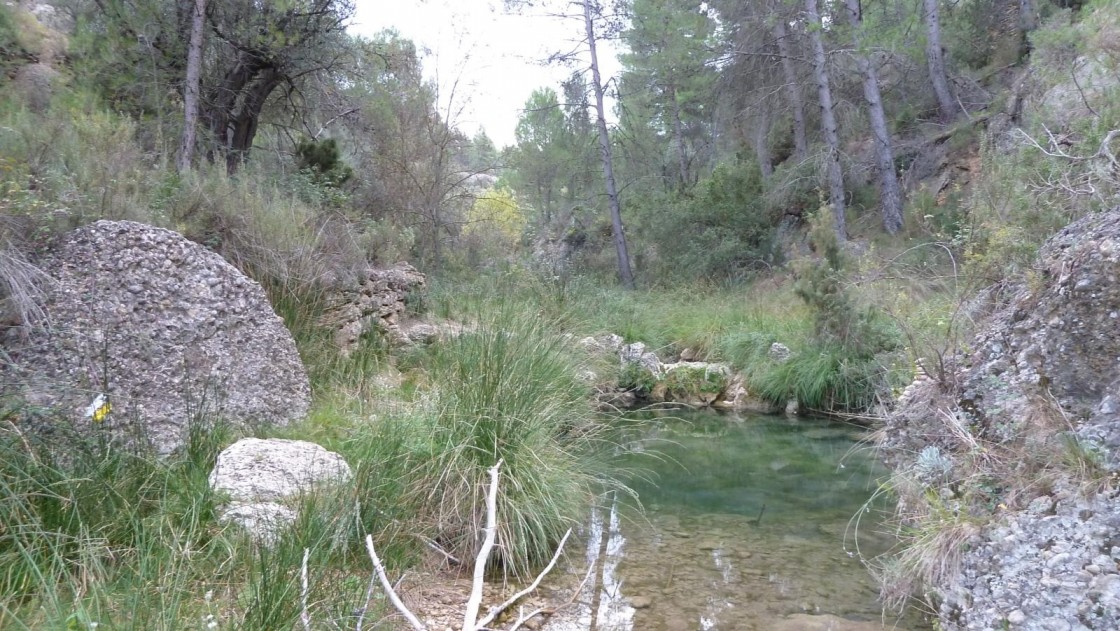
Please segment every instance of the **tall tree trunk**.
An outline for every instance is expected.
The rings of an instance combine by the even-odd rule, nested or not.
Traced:
[[[1037,6],[1036,0],[1019,0],[1019,25],[1021,41],[1020,44],[1020,56],[1030,53],[1030,46],[1029,33],[1037,29],[1039,24]]]
[[[685,149],[681,111],[680,105],[675,88],[671,92],[670,96],[672,100],[674,130],[675,142],[677,146],[679,178],[678,190],[682,192],[686,190],[689,183],[687,161]]]
[[[895,234],[902,228],[902,198],[894,166],[892,145],[881,98],[876,71],[869,58],[862,50],[860,0],[845,0],[855,51],[853,55],[857,67],[863,78],[863,90],[874,140],[874,150],[880,182],[880,201],[884,227],[888,233]]]
[[[925,51],[931,84],[933,88],[943,122],[951,122],[957,115],[960,109],[953,95],[948,82],[945,66],[940,29],[939,6],[940,0],[923,0],[923,15],[926,31],[926,46]]]
[[[1034,30],[1038,27],[1038,16],[1036,0],[1019,0],[1019,25],[1020,29],[1024,34]]]
[[[199,114],[199,90],[206,0],[194,0],[192,13],[186,73],[186,83],[184,93],[184,126],[179,155],[178,170],[181,175],[191,169],[196,140],[196,132]]]
[[[830,203],[833,210],[835,231],[840,242],[845,242],[847,237],[846,231],[843,172],[840,160],[838,128],[834,113],[825,53],[820,33],[822,26],[816,0],[805,0],[808,28],[813,57],[813,62],[822,116],[822,128],[829,151],[827,159],[830,194]]]
[[[773,173],[772,157],[769,149],[768,138],[771,125],[770,109],[761,105],[755,117],[754,134],[753,142],[762,177],[767,180]]]
[[[793,123],[795,155],[799,160],[804,159],[807,154],[808,150],[804,105],[801,92],[801,88],[794,65],[789,38],[789,34],[784,17],[780,15],[774,19],[772,31],[778,45],[786,93],[789,100]]]
[[[583,0],[582,5],[584,13],[586,32],[591,61],[592,81],[596,102],[597,125],[599,134],[600,154],[605,178],[612,223],[612,233],[618,261],[619,276],[624,288],[633,289],[635,285],[628,252],[613,169],[612,154],[608,130],[605,118],[604,93],[597,57],[596,43],[590,0]]]

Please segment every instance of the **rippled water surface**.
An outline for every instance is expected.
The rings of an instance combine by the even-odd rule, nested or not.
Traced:
[[[881,510],[861,511],[883,474],[869,450],[854,448],[864,436],[858,428],[826,421],[772,417],[736,417],[694,413],[656,420],[629,435],[622,463],[644,473],[629,480],[645,507],[644,514],[623,496],[591,518],[586,557],[594,566],[577,613],[548,625],[553,631],[593,629],[658,631],[706,629],[866,631],[887,628],[915,631],[928,628],[913,614],[904,619],[884,618],[876,600],[877,588],[859,557],[871,557],[892,543],[879,524]]]

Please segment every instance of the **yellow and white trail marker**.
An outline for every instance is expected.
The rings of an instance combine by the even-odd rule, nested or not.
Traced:
[[[93,402],[86,408],[84,415],[85,418],[90,420],[95,423],[100,423],[106,418],[111,411],[112,407],[108,397],[103,393],[97,395]]]

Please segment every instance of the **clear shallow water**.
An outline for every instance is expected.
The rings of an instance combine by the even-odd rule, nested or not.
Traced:
[[[629,482],[642,499],[643,513],[625,496],[593,515],[587,531],[587,560],[594,567],[575,614],[548,624],[550,630],[687,631],[699,629],[870,631],[883,628],[916,631],[930,628],[913,615],[901,620],[883,616],[876,599],[877,588],[858,556],[873,557],[892,544],[880,526],[881,510],[861,511],[884,472],[867,449],[854,448],[863,436],[858,428],[819,420],[724,416],[707,413],[676,413],[677,418],[661,418],[628,433],[620,463],[636,472]],[[852,517],[860,514],[858,530]]]

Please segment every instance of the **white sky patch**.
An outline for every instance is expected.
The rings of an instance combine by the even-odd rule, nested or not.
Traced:
[[[551,87],[560,92],[560,83],[576,68],[543,64],[551,54],[583,47],[583,21],[546,15],[539,10],[526,10],[522,16],[503,13],[502,0],[355,0],[356,11],[350,32],[370,36],[386,28],[394,28],[403,36],[412,40],[422,52],[425,76],[438,83],[440,112],[455,126],[471,136],[482,127],[498,147],[514,144],[514,131],[523,106],[535,88]],[[600,42],[599,54],[604,83],[620,70],[614,42]]]

